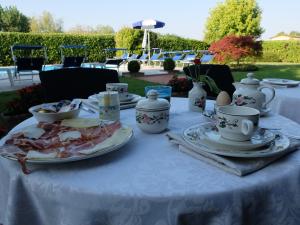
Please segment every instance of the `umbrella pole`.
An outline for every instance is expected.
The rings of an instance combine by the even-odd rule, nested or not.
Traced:
[[[151,31],[147,30],[148,34],[148,60],[150,66],[151,53],[150,50],[150,32]]]

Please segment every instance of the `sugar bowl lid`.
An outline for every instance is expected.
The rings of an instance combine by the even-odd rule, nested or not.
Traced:
[[[261,82],[257,79],[255,78],[254,77],[254,73],[248,73],[247,76],[247,78],[242,79],[240,83],[244,84],[257,85]]]
[[[159,93],[155,90],[149,90],[147,94],[147,99],[140,100],[137,104],[136,107],[136,109],[147,110],[152,110],[150,111],[157,110],[166,110],[170,108],[170,104],[169,103],[166,99],[158,98]]]

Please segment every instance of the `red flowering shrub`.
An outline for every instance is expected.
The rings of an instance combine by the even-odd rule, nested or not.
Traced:
[[[195,66],[196,65],[200,65],[201,64],[201,60],[198,58],[197,57],[194,61]]]
[[[175,75],[168,83],[168,85],[172,87],[172,91],[175,92],[185,92],[189,91],[192,87],[192,83],[191,80],[187,79],[186,77],[182,77],[178,78],[179,77]]]
[[[233,61],[237,61],[237,65],[243,57],[244,58],[250,56],[257,56],[261,54],[262,48],[261,42],[257,42],[252,36],[241,36],[229,35],[216,42],[212,43],[209,49],[209,51],[213,52],[215,54],[215,58],[218,62],[222,62],[224,63]]]
[[[7,103],[6,108],[7,108],[6,113],[8,115],[16,115],[21,114],[28,113],[28,109],[32,106],[37,105],[43,103],[44,100],[42,88],[41,84],[36,84],[31,86],[23,88],[17,91],[18,95],[18,97]]]

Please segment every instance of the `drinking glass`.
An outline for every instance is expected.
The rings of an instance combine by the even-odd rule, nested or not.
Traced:
[[[155,85],[153,86],[146,86],[145,89],[145,96],[147,96],[148,91],[151,90],[156,90],[158,92],[159,96],[159,98],[163,98],[169,101],[170,102],[171,95],[172,91],[172,87],[170,86],[159,85]]]

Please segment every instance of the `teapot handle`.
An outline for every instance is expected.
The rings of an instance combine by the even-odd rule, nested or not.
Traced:
[[[267,102],[266,100],[265,104],[264,102],[262,107],[265,108],[267,104],[268,104],[274,99],[275,95],[275,89],[272,87],[262,86],[258,88],[258,91],[262,91],[262,89],[267,89],[271,90],[271,94],[272,92],[271,97]]]

